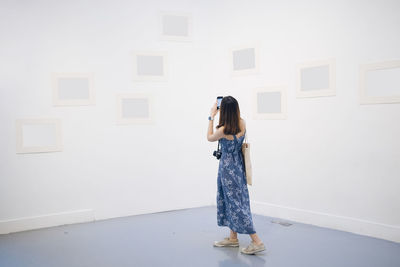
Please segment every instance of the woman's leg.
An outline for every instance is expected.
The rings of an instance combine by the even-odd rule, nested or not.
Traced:
[[[250,236],[252,240],[256,245],[260,245],[262,242],[261,240],[255,232],[254,234],[250,234]]]
[[[234,232],[232,229],[230,232],[230,239],[235,240],[237,239],[237,232]]]

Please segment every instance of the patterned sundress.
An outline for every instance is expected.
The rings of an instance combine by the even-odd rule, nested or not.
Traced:
[[[218,226],[227,226],[235,232],[243,234],[252,234],[256,233],[253,223],[250,207],[249,194],[247,186],[243,161],[243,156],[241,152],[241,146],[243,142],[246,131],[245,131],[244,135],[238,138],[233,134],[234,139],[230,140],[223,138],[220,139],[220,145],[222,154],[219,163],[217,183],[217,222]]]

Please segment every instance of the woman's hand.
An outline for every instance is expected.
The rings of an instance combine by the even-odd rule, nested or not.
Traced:
[[[210,115],[211,117],[215,117],[215,116],[218,112],[219,110],[217,108],[217,100],[213,105],[210,111]]]

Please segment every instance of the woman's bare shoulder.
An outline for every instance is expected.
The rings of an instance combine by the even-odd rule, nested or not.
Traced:
[[[245,120],[241,118],[240,121],[240,127],[241,131],[240,132],[240,136],[244,135],[244,133],[246,129],[246,124]]]
[[[241,118],[240,120],[241,126],[241,127],[244,131],[246,128],[246,121],[245,120]]]

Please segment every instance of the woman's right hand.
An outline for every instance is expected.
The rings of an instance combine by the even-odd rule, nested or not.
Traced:
[[[217,100],[213,105],[210,111],[210,115],[211,117],[215,117],[215,116],[218,112],[219,110],[217,108]]]

